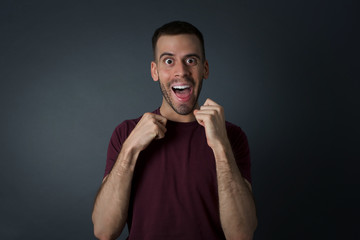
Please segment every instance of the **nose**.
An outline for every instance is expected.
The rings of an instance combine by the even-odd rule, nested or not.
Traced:
[[[175,66],[174,69],[174,73],[175,77],[181,77],[188,76],[189,74],[189,70],[187,65],[182,62],[178,62]]]

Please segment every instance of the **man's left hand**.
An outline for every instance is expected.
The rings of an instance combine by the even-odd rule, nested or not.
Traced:
[[[224,146],[224,144],[228,143],[228,139],[226,130],[225,121],[224,111],[223,107],[218,104],[212,100],[208,98],[205,102],[203,106],[201,106],[199,110],[194,110],[194,114],[196,119],[199,124],[205,127],[205,131],[208,145],[214,150],[218,146]]]

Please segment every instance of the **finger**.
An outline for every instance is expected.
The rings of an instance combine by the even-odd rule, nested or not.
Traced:
[[[208,120],[209,114],[203,114],[199,112],[201,111],[197,111],[195,115],[195,118],[199,124],[205,127],[205,122]]]
[[[205,113],[206,113],[214,115],[222,116],[224,115],[224,111],[222,107],[219,105],[217,106],[201,106],[200,111],[198,112]]]
[[[199,124],[204,127],[205,127],[205,123],[200,119],[196,118],[196,119],[198,123]]]
[[[216,109],[204,109],[203,111],[203,109],[199,111],[198,110],[197,114],[201,114],[206,115],[214,116],[218,114],[218,110]]]
[[[208,105],[206,106],[202,106],[200,107],[200,111],[214,111],[221,112],[221,106],[217,105],[219,106],[210,105],[212,106]]]
[[[165,126],[160,122],[156,122],[157,127],[157,131],[163,133],[164,135],[167,130]]]
[[[201,111],[205,110],[203,111],[210,110],[214,110],[220,115],[224,115],[224,110],[222,106],[218,105],[207,105],[205,106],[201,106],[200,109]]]
[[[218,104],[209,98],[207,98],[204,104],[204,106],[217,105],[218,105]]]
[[[167,120],[166,118],[160,115],[156,114],[154,114],[154,118],[163,125],[166,126]]]
[[[203,109],[218,109],[222,107],[219,105],[202,105],[201,107],[200,105],[200,110]]]
[[[194,117],[196,118],[198,122],[200,122],[201,125],[206,125],[207,123],[214,122],[214,115],[206,113],[200,113],[200,112]]]
[[[199,118],[198,119],[198,114],[200,110],[196,109],[193,111],[196,121],[201,125],[204,126],[204,125],[203,121]]]
[[[155,138],[156,139],[161,139],[165,137],[166,129],[165,130],[165,131],[159,128],[158,128]]]

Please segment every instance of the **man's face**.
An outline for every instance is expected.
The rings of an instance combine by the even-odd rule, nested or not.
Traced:
[[[203,79],[208,77],[208,63],[203,59],[202,55],[201,44],[199,40],[195,35],[185,34],[181,34],[179,35],[164,35],[159,38],[156,45],[155,61],[151,63],[151,71],[153,80],[159,82],[163,96],[165,107],[170,108],[180,115],[187,115],[191,113],[197,105],[197,101],[200,94]]]

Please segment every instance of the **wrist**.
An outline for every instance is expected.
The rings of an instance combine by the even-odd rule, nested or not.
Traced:
[[[119,155],[117,161],[122,169],[125,171],[129,171],[129,170],[133,171],[135,168],[136,162],[139,155],[140,151],[138,150],[133,146],[127,145],[125,141],[124,143],[121,150]]]
[[[219,142],[215,144],[211,147],[213,151],[215,156],[219,155],[220,156],[226,155],[228,152],[232,152],[232,150],[230,142],[229,143],[228,139],[227,139],[223,141],[219,141]]]

